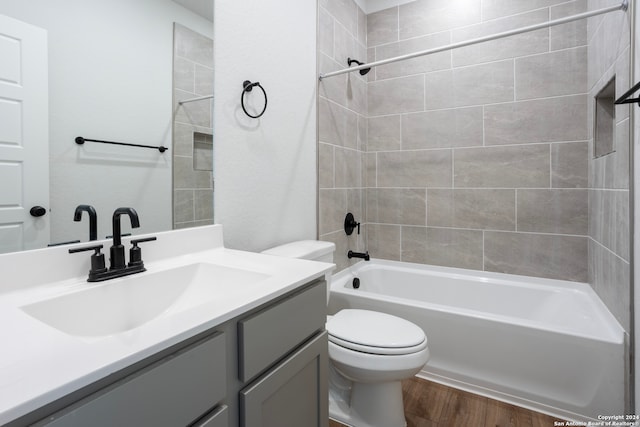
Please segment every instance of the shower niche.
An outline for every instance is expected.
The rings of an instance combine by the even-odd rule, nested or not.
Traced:
[[[615,75],[601,90],[595,97],[594,120],[594,140],[593,157],[598,158],[606,155],[615,152],[614,143],[614,131],[616,122],[615,115]]]

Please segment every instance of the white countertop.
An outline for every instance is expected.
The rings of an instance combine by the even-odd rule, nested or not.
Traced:
[[[142,276],[184,265],[202,262],[253,271],[269,275],[249,295],[240,293],[220,300],[205,301],[201,305],[166,316],[161,316],[138,327],[115,335],[87,338],[69,335],[35,319],[24,312],[20,307],[38,301],[93,286],[107,286],[121,278],[99,283],[87,283],[86,279],[91,252],[68,254],[69,246],[21,253],[0,255],[0,270],[3,274],[0,290],[0,390],[0,425],[7,423],[95,381],[184,340],[218,325],[325,274],[334,268],[333,264],[283,258],[228,249],[222,246],[222,226],[211,226],[194,229],[157,233],[158,241],[143,244],[143,257],[147,271],[128,278]],[[46,268],[57,268],[49,273]],[[56,278],[52,283],[47,276]],[[74,246],[90,246],[86,243]],[[105,241],[106,250],[110,243]]]

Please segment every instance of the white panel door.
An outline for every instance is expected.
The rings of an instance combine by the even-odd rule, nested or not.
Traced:
[[[48,86],[47,31],[0,14],[0,242],[0,253],[43,247],[49,243],[50,233],[48,208],[49,202],[48,108]]]

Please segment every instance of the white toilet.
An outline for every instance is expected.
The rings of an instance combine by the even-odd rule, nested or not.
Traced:
[[[395,316],[369,310],[345,309],[327,318],[326,328],[328,332],[330,368],[329,389],[329,407],[330,417],[342,423],[356,427],[406,427],[403,407],[401,381],[411,377],[420,371],[429,358],[427,339],[422,329],[410,322]],[[334,244],[330,242],[306,240],[294,242],[263,251],[265,254],[333,263]],[[328,290],[331,284],[331,275],[326,275]]]

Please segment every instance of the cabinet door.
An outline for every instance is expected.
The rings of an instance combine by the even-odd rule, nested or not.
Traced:
[[[322,332],[248,387],[240,392],[240,415],[241,427],[328,427],[328,402],[327,375],[328,352],[327,333]]]

